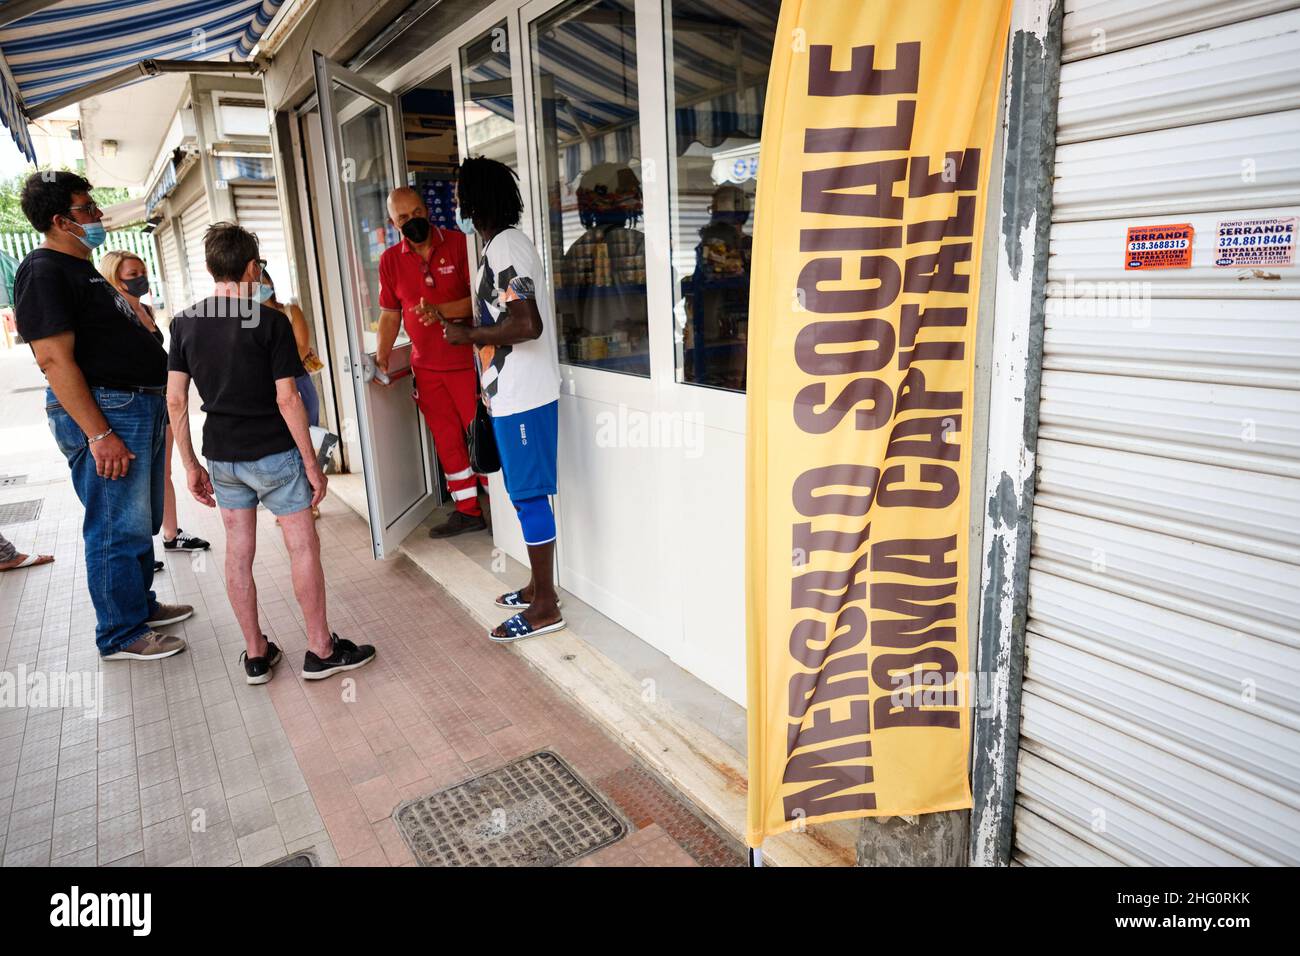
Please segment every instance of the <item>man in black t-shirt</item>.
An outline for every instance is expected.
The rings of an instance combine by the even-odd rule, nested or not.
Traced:
[[[91,264],[91,251],[104,241],[102,213],[90,196],[91,184],[75,173],[44,171],[30,175],[20,197],[24,214],[45,241],[23,259],[15,278],[15,312],[18,331],[30,345],[48,384],[46,404],[50,428],[69,465],[73,485],[85,509],[83,532],[88,587],[97,616],[96,643],[105,659],[159,660],[184,650],[184,640],[153,629],[184,620],[194,613],[190,606],[158,604],[152,589],[154,559],[152,538],[163,522],[166,354],[127,303]]]
[[[325,585],[312,509],[325,497],[327,481],[313,451],[306,411],[295,382],[303,372],[289,318],[261,304],[266,299],[256,237],[233,223],[219,223],[209,228],[204,241],[206,264],[215,282],[214,294],[172,318],[167,399],[178,453],[186,468],[188,489],[201,504],[220,507],[227,536],[225,571],[228,596],[246,641],[242,659],[248,684],[267,683],[281,654],[259,629],[256,587],[252,573],[256,547],[256,509],[260,503],[278,517],[290,558],[295,592],[303,612],[308,642],[302,678],[313,680],[360,667],[374,658],[375,648],[339,638],[328,629]],[[198,390],[206,417],[203,433],[204,468],[195,454],[188,424],[188,396],[191,378]]]

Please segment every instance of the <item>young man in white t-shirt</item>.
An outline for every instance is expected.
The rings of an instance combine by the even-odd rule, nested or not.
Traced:
[[[564,628],[554,584],[555,521],[549,497],[556,492],[557,425],[560,382],[555,318],[549,284],[536,248],[516,227],[523,209],[515,174],[504,164],[481,157],[467,159],[461,166],[458,187],[458,223],[464,232],[476,231],[484,245],[473,292],[475,320],[473,327],[444,320],[444,331],[450,344],[470,343],[475,346],[483,399],[491,415],[508,493],[519,517],[529,555],[531,577],[527,587],[499,596],[496,604],[518,612],[489,633],[491,640],[504,643]]]

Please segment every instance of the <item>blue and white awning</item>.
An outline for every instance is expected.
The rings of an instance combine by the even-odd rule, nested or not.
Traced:
[[[245,60],[284,0],[64,0],[0,28],[0,117],[24,153],[35,162],[25,109],[78,90],[94,81],[146,59],[195,60]],[[0,2],[0,16],[7,4]]]
[[[146,198],[145,205],[146,215],[151,217],[154,211],[177,186],[176,170],[174,161],[167,161],[164,166],[156,182],[151,188]]]

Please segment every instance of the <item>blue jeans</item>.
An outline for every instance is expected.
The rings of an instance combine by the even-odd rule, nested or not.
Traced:
[[[84,433],[47,388],[46,409],[50,428],[69,465],[74,488],[84,508],[83,534],[88,587],[97,617],[96,642],[101,655],[109,655],[133,643],[150,630],[146,622],[158,606],[152,587],[154,558],[152,537],[159,532],[163,516],[166,409],[163,396],[94,387],[91,392],[113,431],[135,456],[125,477],[114,480],[99,477]]]
[[[294,380],[305,407],[309,425],[318,427],[319,423],[320,402],[318,393],[311,375],[305,373]]]

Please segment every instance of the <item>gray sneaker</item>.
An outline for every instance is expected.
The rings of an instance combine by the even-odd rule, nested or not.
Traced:
[[[188,605],[172,605],[159,603],[154,613],[146,623],[150,628],[165,626],[181,622],[191,617],[194,612],[193,607]]]
[[[158,660],[172,656],[184,650],[187,646],[184,640],[174,635],[165,634],[155,631],[149,631],[134,642],[114,653],[104,656],[103,660]]]

